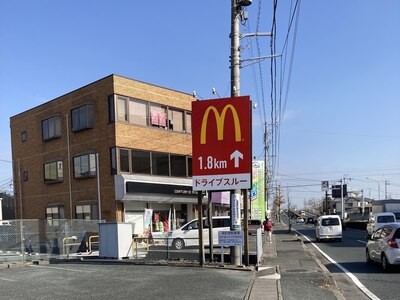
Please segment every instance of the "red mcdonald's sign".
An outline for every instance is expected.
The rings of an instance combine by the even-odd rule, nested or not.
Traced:
[[[192,102],[192,132],[193,162],[192,166],[193,174],[193,190],[221,190],[244,189],[251,188],[251,105],[249,96],[241,96],[243,97],[226,98],[211,100],[205,100]]]

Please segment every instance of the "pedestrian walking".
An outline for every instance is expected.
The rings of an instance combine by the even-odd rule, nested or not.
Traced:
[[[264,228],[264,232],[265,232],[267,236],[266,237],[268,243],[270,243],[272,242],[272,238],[273,224],[270,220],[271,219],[267,218],[266,219],[263,224]]]

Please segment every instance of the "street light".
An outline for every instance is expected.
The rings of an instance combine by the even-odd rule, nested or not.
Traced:
[[[378,199],[376,200],[380,200],[380,184],[378,180],[367,177],[366,179],[368,180],[375,181],[378,185]]]

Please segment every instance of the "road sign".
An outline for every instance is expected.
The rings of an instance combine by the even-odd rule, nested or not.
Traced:
[[[322,181],[321,184],[321,190],[324,191],[328,191],[329,189],[329,181]]]
[[[244,237],[243,231],[219,231],[218,234],[218,244],[221,246],[240,246],[244,244],[243,241],[243,235]]]
[[[251,107],[249,95],[244,97],[225,98],[213,100],[192,101],[192,137],[193,157],[192,161],[193,183],[193,190],[197,191],[206,190],[223,190],[246,189],[251,188]]]

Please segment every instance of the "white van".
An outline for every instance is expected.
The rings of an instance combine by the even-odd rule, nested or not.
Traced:
[[[325,216],[321,216],[317,219],[316,226],[316,241],[319,241],[324,239],[328,240],[329,239],[335,239],[339,241],[339,243],[342,239],[342,223],[340,217],[337,215],[323,215]]]
[[[199,246],[199,223],[197,218],[183,225],[181,228],[167,232],[168,242],[168,246],[174,248],[178,250],[182,249],[187,246]],[[213,245],[218,245],[218,231],[229,231],[230,229],[231,221],[229,216],[212,216],[213,228]],[[203,237],[204,245],[209,245],[209,232],[206,218],[203,218]]]
[[[367,224],[366,233],[366,238],[369,239],[375,231],[384,225],[389,223],[393,223],[396,222],[396,217],[394,213],[390,212],[383,212],[381,213],[373,213],[370,217]]]

